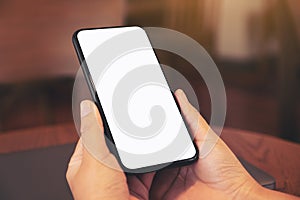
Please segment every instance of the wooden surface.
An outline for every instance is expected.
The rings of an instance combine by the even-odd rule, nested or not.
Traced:
[[[43,126],[35,128],[24,129],[15,131],[11,131],[4,133],[0,135],[0,153],[6,153],[22,151],[52,146],[66,144],[75,142],[79,139],[73,123],[68,123],[66,124],[57,125],[51,126]]]
[[[300,149],[300,145],[262,134],[240,130],[225,128],[221,136],[235,154],[267,172],[274,177],[275,177],[277,186],[276,185],[277,190],[296,195],[300,195],[300,161],[299,157]],[[73,124],[68,123],[54,126],[45,126],[31,129],[27,129],[6,133],[0,135],[0,153],[7,153],[52,146],[76,142],[78,139],[77,133]]]
[[[276,186],[277,190],[296,195],[300,196],[300,161],[299,157],[300,149],[300,145],[298,144],[289,142],[270,136],[242,130],[232,129],[224,129],[221,137],[236,155],[243,158],[252,164],[265,171],[271,175],[276,179]]]

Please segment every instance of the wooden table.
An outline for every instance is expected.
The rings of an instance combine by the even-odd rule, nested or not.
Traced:
[[[265,171],[271,175],[276,179],[276,189],[283,192],[300,196],[300,161],[299,157],[300,149],[300,145],[295,143],[288,142],[271,136],[266,135],[243,130],[231,129],[227,128],[223,130],[221,137],[227,144],[236,155],[246,160],[252,164]]]
[[[276,186],[277,190],[296,195],[300,195],[300,161],[299,157],[300,149],[300,145],[262,134],[241,130],[225,128],[221,136],[235,154],[267,172],[276,179]],[[2,154],[46,147],[71,143],[75,142],[79,139],[73,124],[61,124],[56,126],[41,127],[4,133],[0,135],[0,153]]]

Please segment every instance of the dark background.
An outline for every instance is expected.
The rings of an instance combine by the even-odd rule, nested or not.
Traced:
[[[188,35],[199,42],[211,55],[215,61],[223,77],[226,89],[228,101],[228,109],[226,121],[226,126],[258,132],[284,138],[296,142],[300,142],[300,105],[299,101],[300,71],[300,11],[300,0],[254,0],[250,1],[230,0],[126,0],[92,0],[82,1],[76,0],[62,1],[44,0],[38,1],[0,0],[0,134],[8,134],[13,130],[68,122],[72,122],[71,97],[74,77],[79,65],[71,41],[72,33],[79,28],[124,25],[157,26],[175,29]],[[173,66],[187,76],[197,93],[200,104],[201,112],[207,119],[210,114],[210,101],[205,84],[194,76],[190,65],[184,60],[175,55],[165,52],[157,52],[161,62]]]

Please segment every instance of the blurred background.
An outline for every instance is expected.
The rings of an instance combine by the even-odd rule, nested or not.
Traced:
[[[71,42],[71,36],[76,29],[87,27],[99,27],[123,25],[156,26],[170,28],[186,34],[199,42],[210,54],[216,63],[224,80],[228,100],[227,104],[228,108],[225,126],[272,135],[296,142],[300,141],[300,28],[300,0],[253,0],[249,1],[231,0],[97,0],[87,0],[83,1],[75,0],[58,1],[48,0],[0,0],[0,134],[9,134],[16,130],[72,122],[71,97],[74,78],[79,66],[77,58]],[[167,52],[156,51],[160,61],[175,68],[188,78],[196,92],[199,100],[201,112],[208,120],[210,115],[210,101],[205,84],[193,71],[192,67],[182,58]]]

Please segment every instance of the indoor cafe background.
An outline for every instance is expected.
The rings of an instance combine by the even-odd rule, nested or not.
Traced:
[[[228,109],[225,126],[258,132],[284,138],[295,142],[300,141],[300,103],[299,99],[300,59],[300,0],[254,0],[250,1],[230,0],[90,0],[83,1],[75,0],[56,1],[50,0],[29,0],[25,1],[15,0],[0,0],[0,134],[9,134],[17,130],[63,123],[72,123],[72,89],[75,74],[79,67],[78,61],[71,42],[72,35],[75,30],[86,27],[100,27],[122,25],[156,26],[174,29],[186,34],[199,42],[210,54],[216,63],[224,80],[228,100],[227,105]],[[197,94],[202,114],[208,119],[210,115],[210,101],[205,83],[195,75],[189,63],[180,57],[167,52],[156,51],[160,61],[173,67],[184,74],[190,81]]]

